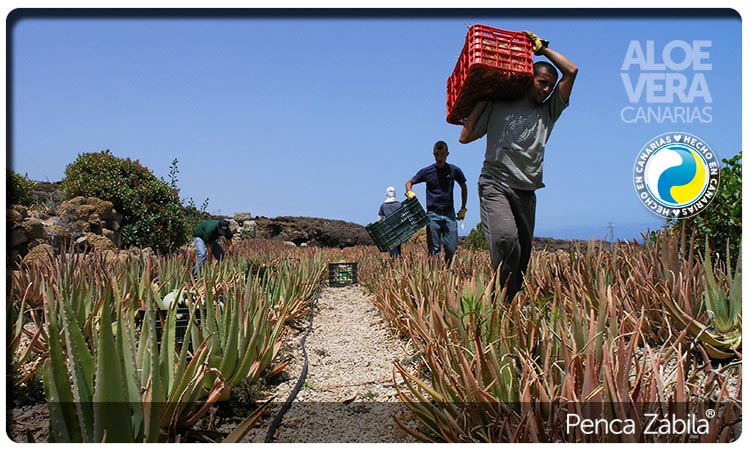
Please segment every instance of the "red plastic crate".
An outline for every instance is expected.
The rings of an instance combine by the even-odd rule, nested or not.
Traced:
[[[470,27],[467,33],[465,44],[452,74],[447,81],[447,122],[459,125],[463,124],[478,100],[514,100],[522,97],[526,88],[533,78],[533,68],[532,45],[525,33],[507,31],[478,24]]]

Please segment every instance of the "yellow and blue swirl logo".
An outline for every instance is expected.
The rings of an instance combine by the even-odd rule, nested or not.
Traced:
[[[639,154],[634,167],[634,184],[640,200],[653,212],[664,217],[685,218],[696,215],[706,207],[715,195],[718,185],[720,170],[715,154],[705,142],[695,136],[685,133],[667,133],[653,139],[645,145]]]

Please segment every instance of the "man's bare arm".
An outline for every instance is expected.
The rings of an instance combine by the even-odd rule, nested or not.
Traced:
[[[476,129],[476,124],[479,118],[489,103],[488,101],[478,101],[475,105],[463,126],[459,139],[459,143],[466,144],[483,137],[484,133],[479,133]]]

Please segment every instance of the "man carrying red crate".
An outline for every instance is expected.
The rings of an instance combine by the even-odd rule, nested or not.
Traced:
[[[507,287],[506,301],[511,301],[520,288],[531,256],[535,217],[536,198],[535,190],[545,186],[542,182],[542,167],[546,143],[554,125],[568,104],[578,68],[562,54],[548,47],[548,42],[529,32],[524,32],[531,42],[534,54],[544,56],[553,64],[541,60],[535,63],[533,78],[522,99],[514,101],[478,101],[465,122],[458,141],[465,144],[487,135],[485,159],[478,182],[481,222],[490,250],[493,270],[500,268],[500,282]],[[562,73],[559,83],[557,69]]]
[[[413,198],[417,196],[412,190],[412,186],[422,182],[426,182],[426,206],[429,222],[427,229],[427,239],[428,251],[430,255],[439,255],[442,243],[446,263],[450,265],[457,248],[458,240],[456,219],[463,220],[466,214],[467,190],[466,179],[460,168],[446,162],[449,153],[447,144],[443,141],[439,141],[434,144],[433,154],[436,163],[418,171],[416,175],[406,182],[406,198]],[[453,192],[455,183],[458,183],[461,189],[461,208],[456,216],[454,208]]]

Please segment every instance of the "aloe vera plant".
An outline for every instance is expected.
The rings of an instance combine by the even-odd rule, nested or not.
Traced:
[[[35,374],[27,364],[38,358],[50,410],[50,441],[60,442],[172,442],[196,435],[195,428],[206,414],[228,396],[233,385],[258,379],[278,354],[287,325],[306,313],[310,301],[318,292],[325,269],[322,252],[315,250],[292,252],[279,244],[260,243],[244,250],[253,256],[242,256],[243,245],[221,264],[207,264],[204,278],[195,283],[191,277],[192,260],[189,253],[163,257],[129,256],[111,262],[96,254],[73,254],[55,258],[41,265],[24,266],[11,277],[11,301],[8,305],[9,316],[15,319],[7,331],[16,375],[14,382],[21,383]],[[224,439],[228,442],[237,442],[259,418],[270,403],[266,401]],[[250,260],[270,267],[262,279],[245,275]],[[179,307],[189,306],[186,330],[177,329],[178,314],[186,315]],[[184,341],[178,340],[178,331],[184,331]],[[20,377],[22,363],[26,365],[24,375]],[[26,349],[19,355],[22,339]]]
[[[401,263],[360,253],[361,281],[370,287],[384,316],[420,349],[421,361],[414,370],[395,363],[394,380],[400,398],[427,430],[414,430],[402,423],[402,427],[420,440],[458,442],[596,442],[619,439],[624,442],[655,442],[695,440],[711,442],[737,439],[740,404],[727,375],[709,370],[687,350],[686,332],[669,316],[669,299],[698,312],[704,295],[712,295],[705,308],[714,312],[710,328],[695,329],[702,334],[741,327],[741,313],[726,296],[739,291],[739,268],[733,276],[713,275],[714,280],[701,278],[716,273],[716,268],[696,263],[684,242],[668,237],[656,246],[618,245],[612,253],[588,245],[584,252],[574,249],[567,253],[538,253],[533,256],[524,289],[509,306],[497,301],[498,287],[482,266],[488,262],[463,254],[463,266],[448,271],[430,265],[420,251],[406,246]],[[697,436],[675,435],[656,437],[643,431],[645,414],[704,417],[710,407],[722,414],[704,435]],[[633,434],[600,436],[568,431],[560,418],[570,411],[595,420],[635,419]],[[692,294],[701,293],[697,302]]]
[[[741,286],[741,256],[738,260],[734,275],[728,261],[726,267],[726,273],[723,277],[723,284],[719,284],[707,250],[703,263],[703,274],[705,286],[705,290],[703,294],[708,320],[702,321],[686,311],[677,302],[667,302],[667,307],[672,316],[693,339],[699,342],[710,357],[719,360],[725,360],[737,357],[742,343],[742,330],[741,315],[742,309]]]
[[[741,283],[741,255],[738,259],[734,275],[732,275],[731,262],[727,259],[726,274],[726,283],[728,287],[728,293],[718,285],[708,254],[704,260],[706,283],[706,290],[704,296],[707,310],[712,312],[712,327],[717,333],[724,334],[727,347],[737,350],[741,344],[741,316],[742,312]]]
[[[178,360],[174,351],[174,307],[170,310],[161,345],[157,344],[154,328],[154,314],[147,314],[140,335],[136,334],[133,310],[123,303],[118,308],[111,281],[104,284],[88,316],[81,321],[67,298],[52,285],[45,296],[45,308],[49,335],[49,358],[44,368],[44,382],[50,410],[50,439],[57,442],[156,442],[163,441],[194,424],[218,398],[226,386],[222,379],[217,380],[206,394],[202,382],[211,372],[205,364],[209,354],[205,345],[197,347],[189,363],[185,363],[185,353]],[[88,326],[96,331],[94,340],[87,340]],[[151,313],[154,307],[152,301],[147,301]]]
[[[13,275],[10,347],[14,352],[22,335],[31,338],[32,346],[16,360],[44,357],[43,378],[50,405],[51,439],[60,442],[160,442],[181,440],[240,382],[257,379],[276,358],[286,325],[304,314],[325,273],[325,260],[358,261],[360,282],[375,294],[375,302],[390,325],[419,349],[419,362],[414,369],[395,363],[394,375],[398,396],[424,425],[421,431],[402,426],[420,440],[470,442],[598,442],[607,438],[566,431],[558,419],[568,411],[606,419],[641,417],[647,412],[705,415],[710,407],[718,414],[708,433],[693,437],[669,436],[674,441],[724,442],[736,439],[741,418],[739,394],[729,376],[741,362],[741,265],[733,269],[693,255],[690,241],[666,235],[653,245],[618,244],[614,253],[590,245],[565,252],[534,252],[524,287],[512,304],[505,304],[484,252],[458,251],[451,269],[431,261],[422,247],[406,245],[400,262],[366,248],[339,250],[290,249],[264,242],[240,244],[221,264],[206,264],[202,278],[195,284],[190,277],[191,257],[132,259],[108,265],[89,254]],[[156,313],[160,301],[172,291],[191,309],[184,342],[176,341],[177,301],[165,306],[163,318]],[[238,442],[266,406],[262,406],[226,438]],[[262,278],[245,274],[249,264],[261,264],[267,269]],[[657,441],[640,431],[620,439],[644,442]],[[140,326],[135,323],[135,310],[147,311]],[[44,311],[31,313],[34,304],[44,304]],[[163,326],[158,342],[156,320]],[[731,361],[716,368],[717,359]],[[26,323],[33,316],[39,327]]]

